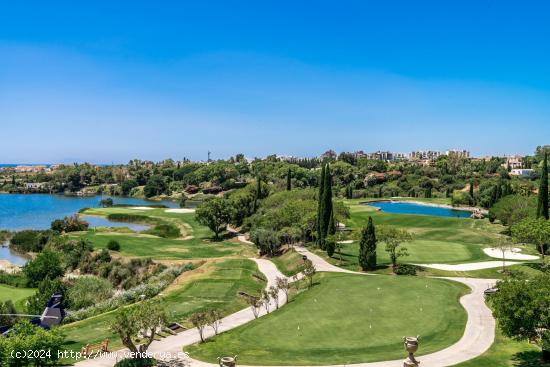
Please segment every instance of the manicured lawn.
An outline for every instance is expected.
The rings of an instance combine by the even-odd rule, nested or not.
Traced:
[[[403,357],[402,336],[407,335],[422,335],[422,354],[433,352],[455,343],[463,335],[467,315],[457,300],[466,291],[463,285],[449,281],[416,277],[378,276],[368,276],[328,273],[322,273],[317,276],[317,284],[311,289],[297,295],[291,303],[265,317],[223,334],[206,343],[185,348],[195,358],[215,363],[217,356],[238,355],[241,364],[280,365],[316,365],[376,361]]]
[[[224,241],[216,242],[205,239],[194,238],[186,240],[178,239],[169,239],[143,234],[130,234],[111,232],[98,232],[90,231],[80,236],[92,242],[94,248],[106,248],[107,244],[110,240],[115,240],[119,242],[121,247],[120,254],[124,256],[135,257],[150,257],[156,259],[186,259],[211,258],[236,255],[247,253],[251,246],[245,245],[236,241]]]
[[[486,258],[480,246],[453,242],[422,240],[416,240],[402,245],[408,249],[409,256],[400,258],[400,261],[410,263],[458,263],[475,261],[480,260],[488,260],[491,258]],[[356,241],[350,244],[341,244],[342,248],[342,261],[340,264],[340,256],[338,252],[329,261],[340,266],[354,270],[358,270],[358,264],[359,242]],[[379,265],[389,265],[391,262],[388,254],[384,249],[384,245],[380,244],[377,250],[377,260]],[[327,258],[325,251],[318,251],[319,254]]]
[[[503,230],[502,226],[495,224],[491,224],[486,220],[479,220],[460,218],[428,216],[424,215],[394,214],[368,210],[364,210],[359,206],[351,206],[351,218],[345,223],[351,228],[360,228],[366,225],[370,215],[372,217],[375,225],[380,225],[382,224],[395,226],[412,232],[418,240],[448,241],[469,244],[491,244],[498,235],[499,231]]]
[[[358,231],[367,224],[368,216],[372,217],[375,225],[391,225],[411,232],[414,236],[414,240],[405,244],[408,250],[409,256],[401,258],[400,261],[410,263],[445,263],[452,264],[470,262],[494,260],[486,255],[482,250],[493,243],[502,229],[501,225],[491,224],[486,220],[478,220],[459,218],[387,213],[377,211],[370,207],[364,205],[360,205],[355,201],[348,201],[350,208],[351,218],[346,221],[348,229]],[[318,253],[334,264],[353,270],[359,270],[358,259],[359,244],[356,240],[353,244],[342,244],[342,261],[340,265],[340,257],[337,252],[332,259],[328,259],[324,253]],[[380,244],[377,251],[378,263],[383,266],[390,264],[389,255],[384,250],[384,245]]]
[[[4,302],[10,300],[14,303],[14,305],[18,311],[25,311],[25,300],[36,292],[36,289],[28,288],[19,288],[13,287],[6,285],[0,285],[0,302]]]
[[[82,213],[89,215],[107,216],[110,214],[129,214],[140,215],[162,220],[179,225],[184,236],[191,235],[200,238],[212,237],[212,232],[207,227],[203,226],[196,222],[194,213],[180,213],[166,212],[166,209],[155,209],[143,210],[128,208],[110,207],[112,208],[93,208],[87,209]]]
[[[263,274],[259,273],[256,265],[253,261],[245,259],[229,259],[211,264],[207,264],[200,276],[186,282],[178,284],[163,298],[169,306],[168,309],[172,319],[177,320],[187,319],[193,313],[213,308],[220,309],[227,314],[243,309],[247,306],[245,299],[237,294],[241,292],[258,295],[265,286]]]
[[[171,321],[176,321],[191,327],[187,319],[192,313],[207,309],[219,309],[225,315],[246,307],[246,302],[237,293],[241,291],[251,294],[256,294],[265,287],[265,282],[254,276],[257,271],[257,266],[253,261],[244,259],[229,259],[216,262],[208,263],[190,272],[186,273],[181,277],[163,293],[163,299]],[[118,336],[111,332],[109,328],[114,319],[115,311],[63,326],[62,330],[67,335],[67,341],[64,347],[71,350],[78,350],[87,343],[96,343],[106,339],[110,340],[110,350],[115,350],[122,347]]]
[[[300,254],[293,250],[289,250],[282,255],[270,259],[277,267],[281,272],[287,276],[291,276],[298,273],[302,271],[304,267],[304,262]]]
[[[186,259],[213,258],[240,255],[251,256],[254,251],[254,247],[235,241],[222,241],[216,242],[211,240],[212,233],[208,228],[197,223],[193,213],[167,213],[165,209],[141,210],[140,209],[116,208],[98,208],[85,210],[84,214],[105,216],[112,213],[131,214],[137,214],[160,219],[174,223],[180,227],[185,238],[168,239],[145,234],[129,233],[119,230],[91,230],[84,233],[72,234],[72,236],[81,236],[91,241],[95,248],[105,248],[110,240],[117,240],[121,246],[120,254],[129,257],[151,257],[155,259]]]
[[[543,364],[541,360],[541,353],[539,348],[525,341],[519,342],[505,337],[497,330],[496,340],[489,350],[482,355],[469,361],[457,365],[454,367],[542,367],[549,367],[550,364]]]

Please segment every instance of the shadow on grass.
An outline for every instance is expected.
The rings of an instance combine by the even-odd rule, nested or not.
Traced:
[[[544,270],[545,264],[543,263],[525,263],[524,266],[526,266],[535,270],[542,271]]]
[[[550,367],[550,363],[543,363],[542,358],[542,353],[537,351],[526,351],[515,354],[512,358],[514,362],[514,366],[519,367]]]

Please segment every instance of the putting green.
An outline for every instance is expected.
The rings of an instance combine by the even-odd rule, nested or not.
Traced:
[[[342,364],[403,358],[402,336],[407,335],[422,335],[421,354],[430,353],[444,348],[458,341],[463,333],[467,317],[465,311],[458,302],[459,297],[466,292],[466,287],[458,283],[439,279],[390,276],[367,276],[327,273],[317,275],[317,284],[312,289],[301,293],[287,305],[279,310],[219,336],[209,342],[185,348],[193,358],[214,362],[221,355],[239,355],[239,363],[266,365],[313,365]]]

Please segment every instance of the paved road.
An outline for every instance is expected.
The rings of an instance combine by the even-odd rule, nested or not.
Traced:
[[[462,297],[460,301],[467,312],[468,319],[463,336],[458,342],[443,350],[423,356],[419,354],[418,358],[423,366],[436,367],[442,367],[451,366],[474,358],[484,353],[493,344],[495,333],[495,321],[489,308],[485,305],[483,291],[494,284],[497,280],[468,278],[443,278],[453,281],[461,282],[472,289],[471,293]],[[149,351],[158,355],[162,353],[174,356],[181,352],[183,347],[199,342],[200,338],[196,329],[191,329],[177,335],[168,337],[154,343],[150,346]],[[349,273],[365,275],[365,273],[355,272],[340,268],[330,264],[319,256],[311,252],[304,247],[299,246],[295,249],[312,261],[318,271]],[[254,316],[250,307],[223,318],[219,331],[227,331],[253,320]],[[258,268],[266,277],[268,281],[267,288],[276,283],[276,278],[284,276],[271,261],[262,259],[252,259],[258,264]],[[110,358],[84,360],[75,364],[80,367],[94,366],[101,367],[111,367],[116,361],[117,357],[110,356]],[[355,364],[346,366],[361,367],[396,367],[402,365],[402,359],[398,360]],[[212,367],[218,365],[190,359],[184,361],[180,359],[172,361],[174,365],[197,367]],[[280,305],[287,303],[284,294],[280,291],[279,300]],[[214,333],[209,329],[206,333],[206,337],[211,337]],[[125,350],[118,352],[118,358],[122,357]],[[260,317],[267,313],[263,308],[260,313]],[[345,367],[342,365],[334,365],[331,367]],[[274,310],[273,300],[270,308]]]

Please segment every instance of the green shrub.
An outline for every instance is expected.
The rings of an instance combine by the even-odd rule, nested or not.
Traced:
[[[24,230],[15,233],[10,241],[10,247],[16,251],[27,252],[40,252],[44,247],[48,241],[51,234],[51,231],[31,230]]]
[[[23,268],[23,272],[27,278],[29,287],[36,287],[38,283],[47,278],[51,279],[55,279],[64,275],[64,270],[61,264],[61,259],[58,254],[49,250],[45,250],[39,254],[36,258],[28,262]]]
[[[88,223],[80,219],[77,214],[72,216],[68,216],[62,219],[57,219],[51,222],[51,229],[56,232],[60,233],[65,232],[86,231],[88,228]]]
[[[107,249],[113,251],[120,251],[120,249],[121,247],[119,242],[115,240],[109,240],[109,241],[107,244]]]
[[[69,288],[67,292],[67,297],[69,301],[69,308],[73,310],[77,310],[82,308],[91,306],[96,303],[107,299],[111,297],[113,292],[113,288],[111,284],[108,280],[90,275],[75,278],[73,283]]]
[[[52,280],[47,277],[45,279],[39,282],[36,293],[27,299],[26,307],[28,312],[34,314],[41,314],[43,311],[46,304],[51,296],[55,293],[59,293],[66,294],[67,288],[66,284],[58,278]],[[62,301],[64,307],[68,306],[67,305],[67,300],[65,296]]]
[[[455,205],[469,205],[471,200],[470,196],[468,192],[459,191],[455,191],[452,195],[452,204]]]
[[[23,288],[27,286],[28,281],[26,277],[23,272],[13,273],[9,273],[2,271],[0,271],[0,284],[4,284],[19,288]]]
[[[398,264],[394,269],[394,273],[397,275],[410,275],[415,276],[417,272],[417,270],[421,270],[417,266],[409,264]]]
[[[25,320],[16,323],[14,327],[10,332],[10,337],[0,337],[0,360],[2,366],[49,366],[58,365],[58,361],[63,352],[64,337],[60,329],[56,328],[48,330],[32,325]],[[35,353],[29,354],[28,351],[45,351],[45,353]]]
[[[144,232],[145,233],[165,238],[176,238],[180,236],[181,236],[181,234],[180,230],[176,225],[168,223],[164,224],[159,224],[155,225],[155,227]]]

